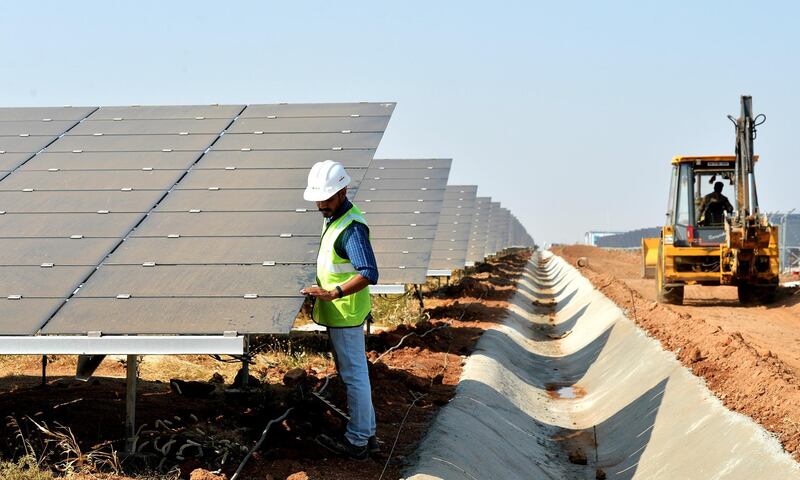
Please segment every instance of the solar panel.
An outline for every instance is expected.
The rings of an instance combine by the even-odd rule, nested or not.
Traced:
[[[305,185],[308,174],[308,169],[268,168],[240,170],[235,165],[230,169],[214,170],[200,169],[190,172],[176,188],[180,190],[200,189],[205,190],[212,188],[221,190],[226,189],[244,190],[249,189],[257,189],[267,185],[274,189],[297,189],[299,185]],[[358,188],[359,180],[353,180],[353,188]]]
[[[225,332],[250,333],[288,333],[304,299],[299,290],[313,282],[322,217],[314,204],[301,199],[309,168],[314,162],[332,158],[345,158],[352,152],[350,174],[357,188],[375,151],[394,104],[355,104],[351,106],[308,105],[248,106],[223,134],[208,142],[211,148],[179,179],[118,248],[111,253],[72,298],[43,328],[45,334],[83,334],[97,330],[107,334],[221,335]],[[92,149],[104,146],[94,139],[115,138],[113,145],[120,148],[137,148],[148,151],[165,144],[154,142],[152,128],[137,120],[134,124],[143,143],[115,141],[120,135],[91,136]],[[343,133],[364,110],[381,113],[377,131],[367,134]],[[262,120],[260,114],[276,116],[277,134],[251,128]],[[137,110],[135,117],[118,110],[112,113],[124,119],[147,118],[165,112]],[[169,118],[191,118],[192,109],[174,114]],[[200,138],[192,133],[185,135],[158,135],[167,138]],[[180,128],[178,122],[158,120],[161,125]]]
[[[276,263],[279,259],[282,264],[293,264],[298,263],[313,264],[316,260],[319,239],[317,235],[306,237],[294,237],[288,242],[286,238],[276,237],[189,237],[185,236],[178,238],[150,237],[128,238],[105,263],[109,265],[142,265],[149,262],[158,265],[200,265],[223,264],[267,264]]]
[[[44,330],[44,334],[85,334],[89,332],[99,332],[103,335],[124,335],[128,334],[155,335],[173,334],[186,335],[220,335],[228,331],[240,333],[255,332],[288,332],[299,309],[298,301],[294,298],[267,297],[250,299],[221,297],[185,298],[131,298],[123,300],[112,298],[86,298],[76,297],[54,317]],[[173,341],[171,348],[176,349],[180,347],[177,341]]]
[[[50,267],[32,266],[6,266],[0,269],[0,297],[8,297],[18,296],[22,299],[33,298],[63,298],[71,293],[75,287],[75,278],[86,278],[95,266],[63,266],[59,265]]]
[[[84,118],[95,110],[95,107],[6,107],[0,109],[0,121],[4,122],[7,121],[17,122],[26,121],[41,121],[45,122],[56,121],[77,121]]]
[[[37,266],[50,264],[59,266],[70,265],[95,266],[101,262],[106,252],[110,251],[119,241],[115,238],[85,238],[81,239],[59,238],[0,238],[0,266],[16,266],[20,265]]]
[[[0,238],[64,238],[78,240],[85,238],[119,238],[136,225],[142,217],[142,213],[112,213],[108,214],[86,213],[36,213],[32,214],[8,214],[0,216]]]
[[[433,242],[438,224],[438,217],[444,200],[445,188],[451,163],[450,159],[416,159],[412,160],[375,160],[371,163],[355,196],[355,202],[365,214],[370,230],[373,248],[377,258],[380,275],[379,284],[420,284],[425,282]],[[424,210],[420,204],[427,204]]]
[[[35,153],[54,140],[56,136],[6,136],[4,137],[0,137],[0,151],[7,153]]]
[[[263,117],[268,118],[274,116],[278,118],[332,117],[353,118],[364,116],[391,116],[395,106],[395,103],[378,103],[360,102],[358,103],[339,103],[317,104],[313,103],[303,104],[276,104],[252,105],[241,115],[242,119],[257,117]]]
[[[229,129],[229,133],[234,134],[244,133],[263,134],[287,133],[380,133],[386,129],[390,116],[343,117],[321,117],[267,118],[263,117],[241,118],[233,128]]]
[[[121,121],[135,119],[161,120],[170,119],[191,119],[202,120],[212,118],[230,120],[242,111],[243,105],[180,105],[174,106],[161,105],[157,106],[110,106],[101,108],[91,116],[91,120],[104,120]]]
[[[53,152],[71,152],[75,153],[90,152],[135,152],[158,151],[166,152],[175,151],[201,151],[208,147],[217,137],[217,135],[121,135],[66,135],[47,150]]]
[[[312,150],[279,150],[211,151],[204,156],[202,165],[198,166],[197,169],[217,169],[235,166],[239,169],[282,168],[290,168],[309,169],[321,158],[328,159],[340,162],[347,168],[359,167],[368,168],[376,149],[359,149],[357,150],[332,150],[328,151]]]
[[[75,191],[110,190],[119,191],[123,189],[134,190],[156,190],[163,191],[168,186],[174,184],[184,171],[176,170],[154,170],[150,171],[138,170],[116,171],[78,171],[60,170],[58,171],[18,171],[14,173],[0,183],[0,191]]]
[[[51,121],[34,120],[30,121],[0,121],[0,136],[57,136],[64,132],[77,123],[77,120]]]
[[[488,257],[493,255],[496,253],[495,246],[497,239],[497,228],[500,205],[500,202],[490,202],[488,215],[489,217],[484,257]]]
[[[522,229],[520,224],[517,218],[512,213],[510,217],[509,228],[509,243],[508,241],[510,247],[523,247],[525,246],[522,239]]]
[[[132,233],[131,238],[146,237],[168,237],[172,235],[196,237],[227,237],[231,236],[242,237],[319,236],[320,229],[318,212],[297,213],[293,212],[215,212],[201,211],[196,213],[182,212],[163,212],[156,210]]]
[[[462,269],[465,265],[468,244],[475,206],[477,186],[459,185],[448,185],[445,192],[445,197],[433,245],[428,275],[433,276],[449,276],[452,270]]]
[[[86,280],[94,275],[96,268],[146,216],[220,132],[213,135],[193,136],[191,142],[185,141],[186,135],[99,134],[77,135],[74,130],[107,113],[103,108],[79,110],[86,118],[74,118],[76,111],[70,109],[73,119],[61,110],[21,113],[21,119],[46,114],[71,121],[72,127],[54,141],[45,136],[47,148],[33,152],[0,181],[0,242],[7,248],[1,256],[0,277],[5,280],[8,300],[0,303],[0,334],[33,334],[40,330]],[[172,169],[153,168],[153,162],[168,157],[173,160]],[[160,112],[168,114],[177,110],[161,107]],[[27,312],[20,318],[13,312]],[[129,111],[115,107],[116,112]],[[177,155],[178,149],[187,151]]]
[[[509,211],[507,209],[500,207],[500,203],[497,203],[493,212],[490,222],[489,244],[490,250],[489,255],[495,255],[505,249],[507,245]]]
[[[0,191],[0,201],[4,214],[27,213],[130,213],[135,212],[146,213],[156,201],[161,192],[145,191],[125,191],[118,190],[68,190]]]
[[[253,134],[233,134],[222,137],[218,143],[218,149],[223,150],[279,150],[306,149],[322,150],[372,148],[380,141],[383,133],[352,133],[348,134],[336,133],[275,133],[259,135]]]
[[[183,118],[147,119],[94,120],[91,117],[70,131],[70,135],[91,135],[95,136],[118,135],[180,135],[185,136],[203,134],[217,135],[227,127],[230,122],[231,116],[220,118],[204,118],[200,120]]]
[[[186,170],[198,159],[198,153],[194,151],[188,152],[167,151],[141,152],[69,152],[53,153],[46,150],[33,158],[20,167],[18,171],[29,171],[33,170],[50,171],[54,169],[76,171],[93,170],[101,171],[106,170],[118,171],[127,170]]]
[[[471,225],[471,231],[467,249],[466,262],[468,266],[474,265],[474,263],[483,261],[485,257],[486,245],[488,237],[489,219],[491,197],[476,197],[473,214],[473,221]]]
[[[20,152],[10,153],[0,149],[0,179],[4,173],[1,172],[9,172],[30,158],[32,154],[31,152]]]

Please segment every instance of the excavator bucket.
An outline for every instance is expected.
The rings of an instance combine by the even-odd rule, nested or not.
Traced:
[[[660,238],[641,238],[642,256],[642,278],[655,278],[657,264],[658,246]]]

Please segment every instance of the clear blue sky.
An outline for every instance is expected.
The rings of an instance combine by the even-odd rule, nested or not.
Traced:
[[[452,183],[479,184],[479,195],[489,195],[511,209],[537,240],[576,241],[590,229],[624,230],[660,224],[666,208],[668,161],[675,154],[731,153],[735,137],[725,114],[737,114],[740,93],[752,94],[756,112],[767,113],[767,123],[760,129],[755,151],[763,156],[757,170],[762,208],[773,210],[800,207],[795,127],[800,123],[800,8],[795,2],[428,2],[187,2],[159,1],[112,2],[18,1],[0,5],[0,106],[378,101],[398,101],[398,106],[379,150],[379,157],[453,157]]]

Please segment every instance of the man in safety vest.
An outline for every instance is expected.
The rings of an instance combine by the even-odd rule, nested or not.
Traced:
[[[370,242],[367,222],[359,209],[348,200],[346,192],[351,179],[340,163],[327,160],[315,164],[309,173],[304,199],[315,202],[324,219],[317,262],[317,287],[304,288],[301,293],[314,297],[313,321],[327,327],[333,348],[337,369],[346,387],[350,418],[344,436],[334,437],[322,434],[316,439],[319,444],[335,453],[361,460],[381,450],[376,435],[376,423],[365,351],[364,322],[370,320],[371,300],[368,285],[377,283],[378,277],[377,263]]]

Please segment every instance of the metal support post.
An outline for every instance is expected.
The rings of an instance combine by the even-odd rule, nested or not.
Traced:
[[[42,355],[41,361],[42,369],[41,385],[46,387],[46,371],[48,360],[48,359],[47,355]]]
[[[249,385],[249,364],[250,360],[249,349],[249,337],[246,335],[244,345],[245,348],[244,353],[241,358],[242,362],[242,366],[241,389],[246,390]]]
[[[135,453],[135,439],[136,433],[135,418],[137,387],[138,355],[127,355],[126,395],[126,411],[125,432],[126,438],[125,453],[131,455]]]
[[[420,285],[416,284],[415,283],[415,288],[419,302],[421,311],[424,311],[424,301],[422,289]]]

